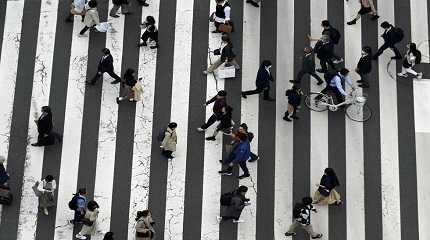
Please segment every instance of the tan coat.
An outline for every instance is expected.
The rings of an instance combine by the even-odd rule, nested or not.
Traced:
[[[150,237],[151,235],[154,236],[155,232],[154,228],[152,227],[152,223],[154,223],[154,222],[150,214],[147,214],[149,215],[145,217],[141,217],[141,218],[137,220],[136,225],[136,236],[135,240],[149,240],[154,239]],[[150,236],[148,237],[138,237],[138,233],[144,234],[148,234]],[[151,231],[152,233],[152,234],[150,233]]]
[[[135,85],[132,87],[133,93],[134,94],[133,99],[136,101],[141,101],[143,97],[142,94],[143,96],[143,87],[140,81],[137,81]]]
[[[97,8],[91,8],[87,10],[85,14],[84,23],[87,27],[91,27],[95,25],[99,25],[100,24],[98,10],[97,12]]]
[[[89,211],[87,208],[84,218],[88,219],[93,222],[93,225],[91,226],[83,225],[81,230],[80,233],[82,235],[94,235],[96,232],[97,224],[97,220],[99,212],[99,211],[97,208],[93,211]]]
[[[165,133],[165,136],[162,142],[161,146],[162,146],[164,150],[168,151],[172,151],[172,152],[176,151],[177,138],[176,131],[169,128],[168,127]]]

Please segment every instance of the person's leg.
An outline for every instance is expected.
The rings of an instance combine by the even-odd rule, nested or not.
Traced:
[[[295,80],[292,82],[299,83],[300,83],[302,78],[306,73],[306,70],[305,72],[302,68],[298,73]]]
[[[212,124],[216,122],[217,118],[215,114],[212,114],[210,118],[208,119],[206,123],[201,126],[202,129],[206,129],[209,128]]]
[[[313,229],[312,224],[307,225],[303,226],[303,229],[310,235],[308,236],[315,237],[316,237],[320,234],[315,233]]]
[[[147,40],[149,39],[150,35],[151,34],[147,31],[146,31],[141,35],[141,39],[143,42],[138,44],[138,46],[147,46]]]
[[[408,68],[407,67],[406,72],[407,72],[415,76],[419,75],[418,74],[415,70],[412,69],[412,67]]]
[[[253,162],[257,160],[259,158],[258,155],[254,154],[256,153],[250,152],[250,158],[249,162]]]
[[[258,94],[262,92],[264,90],[262,89],[258,89],[258,88],[254,90],[244,91],[242,92],[242,96],[245,96],[249,95]]]
[[[317,80],[317,84],[322,84],[324,81],[318,76],[319,75],[314,72],[310,72],[309,74],[314,78]]]
[[[333,70],[336,70],[336,66],[335,66],[333,61],[332,58],[329,58],[326,60],[327,62]],[[335,56],[333,52],[333,57],[334,58],[335,58],[334,55]]]
[[[116,80],[111,83],[117,83],[121,82],[121,77],[117,75],[114,71],[108,71],[107,73],[113,78]]]
[[[377,51],[372,58],[375,59],[376,59],[390,46],[386,43],[384,43]]]
[[[90,27],[84,26],[84,28],[80,31],[80,35],[83,35],[89,28]]]
[[[246,164],[247,161],[241,161],[240,160],[239,165],[243,172],[243,175],[239,176],[240,177],[248,177],[249,175],[249,171]]]
[[[291,105],[292,107],[292,111],[291,118],[296,119],[300,119],[296,116],[297,110],[297,106]]]
[[[94,85],[97,80],[104,75],[102,74],[104,73],[100,72],[97,71],[96,75],[87,83],[89,83],[93,85]]]
[[[295,234],[296,229],[301,226],[301,224],[295,221],[290,225],[290,226],[287,232],[288,235],[288,233],[292,234]]]
[[[326,72],[328,71],[327,66],[327,60],[325,58],[321,58],[323,59],[320,59],[320,63],[322,72]]]
[[[233,65],[235,68],[236,69],[240,69],[240,66],[237,62],[235,58],[233,58],[229,63]]]
[[[391,50],[395,53],[395,57],[393,58],[398,59],[402,59],[401,53],[400,52],[395,45],[391,45],[393,46],[390,46]]]
[[[269,93],[270,91],[270,87],[268,87],[264,89],[263,92],[263,99],[267,100],[270,99]]]
[[[70,9],[67,17],[65,20],[65,21],[70,22],[72,22],[74,18],[74,16],[70,11]]]
[[[110,11],[109,16],[114,17],[119,17],[117,14],[117,12],[121,6],[119,5],[113,4],[113,6],[111,10]]]
[[[162,155],[166,157],[167,158],[173,158],[171,154],[174,152],[167,150],[162,150]]]
[[[121,7],[121,13],[124,14],[128,14],[129,13],[128,4],[122,4]]]
[[[218,59],[214,62],[213,63],[213,64],[208,67],[207,72],[207,73],[211,73],[215,70],[223,63],[220,58]]]

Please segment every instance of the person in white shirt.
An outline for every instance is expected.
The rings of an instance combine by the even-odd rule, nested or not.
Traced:
[[[42,188],[39,187],[39,181],[36,182],[33,187],[32,187],[35,194],[38,197],[39,201],[39,207],[42,208],[45,215],[48,215],[48,208],[50,207],[54,207],[55,205],[54,192],[56,189],[56,182],[53,176],[51,175],[47,175],[42,181]]]
[[[85,5],[86,7],[86,0],[73,0],[73,2],[71,5],[71,9],[69,14],[65,21],[68,22],[73,22],[73,19],[74,15],[80,15],[82,18],[82,23],[84,20],[86,10]]]
[[[355,88],[349,76],[349,70],[345,68],[343,68],[335,75],[330,77],[331,79],[326,87],[322,92],[324,93],[328,93],[333,92],[335,96],[337,104],[341,103],[344,101],[344,97],[348,95],[342,86],[345,81],[348,85],[350,85],[354,90]]]
[[[405,56],[404,55],[402,66],[402,70],[400,74],[399,72],[397,76],[406,78],[408,75],[408,73],[412,74],[415,78],[421,79],[422,77],[422,73],[417,73],[413,68],[415,65],[421,63],[421,53],[417,48],[415,43],[409,43],[407,46],[407,50]]]
[[[231,8],[229,3],[225,0],[216,0],[217,4],[216,6],[216,10],[213,15],[213,19],[216,30],[213,31],[213,33],[215,33],[219,32],[218,29],[221,24],[229,24],[230,22],[230,16]]]

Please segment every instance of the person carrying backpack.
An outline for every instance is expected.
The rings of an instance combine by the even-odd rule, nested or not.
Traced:
[[[406,46],[407,50],[405,55],[403,59],[402,68],[402,69],[401,73],[397,73],[399,77],[404,77],[404,78],[408,76],[408,73],[413,74],[415,78],[421,79],[423,74],[421,72],[417,73],[413,68],[415,65],[421,63],[421,52],[417,49],[416,44],[411,42]]]
[[[384,43],[378,50],[372,58],[374,60],[376,60],[386,49],[390,48],[395,54],[395,56],[390,58],[393,59],[402,59],[402,57],[399,51],[396,47],[395,44],[399,43],[403,39],[404,35],[403,30],[397,27],[395,27],[386,21],[383,21],[380,26],[384,29],[384,33],[380,36],[384,39]]]
[[[169,159],[170,160],[175,157],[171,154],[176,151],[177,137],[176,133],[177,123],[173,122],[171,122],[163,132],[164,132],[164,137],[159,139],[160,141],[161,139],[161,145],[160,147],[162,151],[162,155]]]
[[[39,206],[43,211],[44,215],[48,215],[48,208],[54,207],[55,205],[54,193],[56,189],[56,182],[53,176],[51,175],[47,175],[42,181],[42,188],[39,187],[40,182],[36,181],[32,188],[39,201]]]
[[[87,212],[86,210],[83,220],[82,218],[83,225],[80,232],[74,236],[78,239],[87,239],[87,235],[91,236],[96,234],[97,226],[97,222],[99,211],[99,206],[97,202],[92,200],[88,202],[87,207]]]
[[[244,222],[244,220],[240,220],[240,216],[242,211],[245,206],[250,205],[249,199],[244,196],[249,189],[245,186],[241,186],[233,192],[228,192],[221,195],[220,201],[221,207],[221,216],[217,216],[217,220],[218,222],[232,219],[233,223],[239,223]]]
[[[333,47],[338,44],[339,44],[341,38],[341,34],[340,33],[337,29],[332,26],[328,20],[323,20],[321,23],[321,27],[323,28],[322,35],[326,35],[329,36],[330,42],[334,45]],[[338,64],[344,61],[343,58],[340,57],[335,54],[333,48],[333,54],[332,58],[334,59],[333,62],[334,64]],[[308,35],[309,40],[312,41],[317,41],[320,40],[316,38],[312,38],[312,37]]]
[[[313,227],[311,223],[311,213],[312,211],[316,213],[318,211],[313,207],[312,202],[312,198],[310,197],[304,197],[301,203],[296,203],[293,212],[294,222],[290,225],[289,229],[285,234],[285,236],[296,236],[296,232],[295,232],[297,228],[301,228],[305,230],[310,236],[313,239],[317,239],[322,238],[323,235],[320,233],[315,233],[313,229]]]
[[[73,220],[70,220],[70,223],[74,224],[81,223],[81,220],[84,215],[85,215],[86,197],[86,189],[84,188],[80,188],[76,194],[75,193],[69,204],[69,208],[74,211],[74,216]]]

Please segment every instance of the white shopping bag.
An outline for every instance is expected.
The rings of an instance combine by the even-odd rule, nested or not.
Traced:
[[[96,30],[100,32],[105,32],[109,31],[112,32],[116,32],[112,27],[110,22],[101,22],[100,24],[95,26]]]
[[[217,77],[225,79],[228,78],[234,78],[236,70],[234,66],[221,66],[217,71]]]

